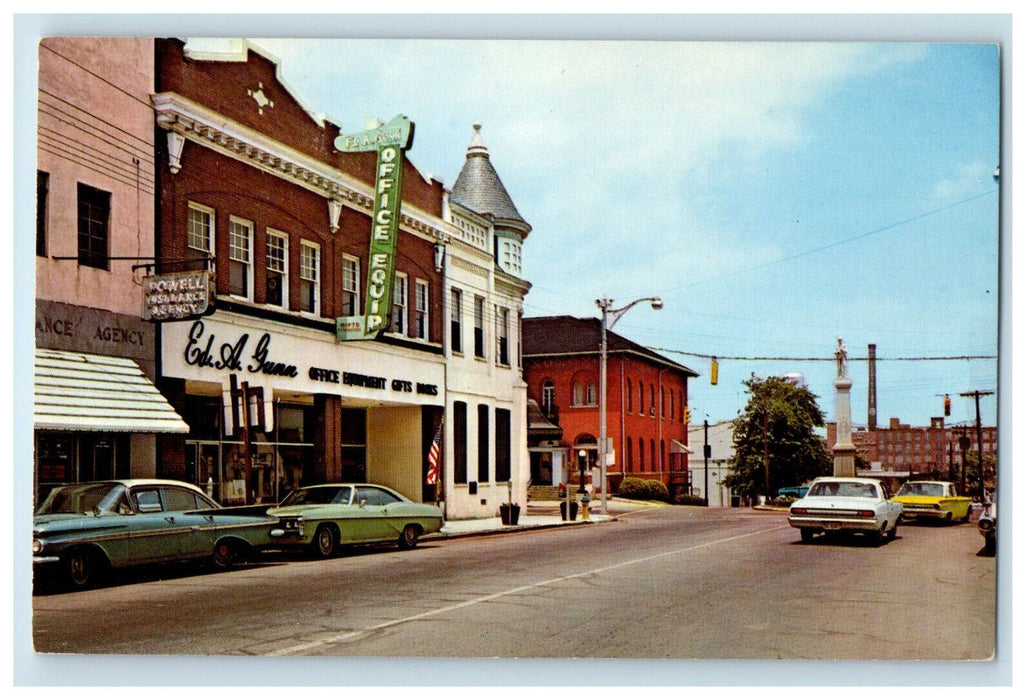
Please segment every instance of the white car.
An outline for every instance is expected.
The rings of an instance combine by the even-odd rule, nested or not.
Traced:
[[[792,504],[788,520],[790,525],[800,530],[801,540],[807,542],[818,533],[862,533],[873,546],[896,537],[897,527],[903,513],[902,503],[893,501],[884,483],[877,479],[842,477],[818,477],[812,484],[806,495]]]

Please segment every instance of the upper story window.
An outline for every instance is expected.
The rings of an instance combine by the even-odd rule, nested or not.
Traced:
[[[473,326],[474,336],[474,353],[475,357],[484,359],[485,355],[484,326],[485,299],[475,295],[474,302],[474,322]]]
[[[572,389],[572,406],[579,406],[584,405],[584,385],[579,381],[574,381]]]
[[[542,385],[542,405],[543,411],[547,414],[551,413],[555,405],[555,383],[551,380],[545,380]]]
[[[450,298],[450,310],[451,350],[455,353],[462,353],[462,291],[452,287]]]
[[[497,360],[500,365],[510,365],[509,352],[509,310],[499,305],[496,309],[497,349]]]
[[[289,244],[287,236],[270,230],[267,234],[266,253],[266,303],[277,307],[286,308],[288,299],[288,268],[287,264],[289,259],[288,250]]]
[[[390,324],[388,330],[389,332],[403,335],[407,334],[408,324],[408,276],[404,273],[396,272],[394,284]]]
[[[229,228],[229,290],[231,294],[248,299],[252,299],[252,277],[253,223],[241,219],[231,218]]]
[[[199,251],[209,255],[213,254],[215,229],[214,224],[214,210],[192,202],[188,206],[187,237],[187,244],[190,249]]]
[[[655,385],[651,384],[650,387],[650,415],[655,415],[656,411],[656,400]]]
[[[639,413],[644,415],[645,411],[645,402],[644,383],[640,381],[639,384]]]
[[[627,411],[629,414],[633,412],[634,397],[632,380],[627,378],[626,383],[626,395]]]
[[[520,275],[522,270],[521,249],[521,244],[516,241],[505,239],[501,239],[500,246],[499,265],[506,271],[516,275]]]
[[[47,256],[47,226],[48,204],[49,182],[49,173],[42,171],[37,171],[36,210],[36,256]]]
[[[300,307],[303,312],[315,314],[319,313],[320,305],[320,288],[319,284],[320,270],[320,250],[319,245],[302,240],[300,255]]]
[[[342,259],[342,316],[355,316],[360,314],[360,261],[354,257],[343,254]]]
[[[108,270],[109,244],[110,193],[79,183],[78,188],[78,264]]]
[[[423,340],[429,340],[429,283],[425,280],[416,279],[414,290],[414,296],[415,314],[414,318],[415,326],[415,336]]]
[[[596,384],[593,382],[587,382],[585,392],[585,405],[597,405],[598,401],[597,396]]]

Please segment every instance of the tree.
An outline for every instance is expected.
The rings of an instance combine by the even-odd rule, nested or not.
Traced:
[[[963,456],[964,472],[964,479],[962,485],[962,492],[967,495],[972,495],[980,500],[984,497],[979,493],[980,478],[979,467],[979,456],[977,450],[970,450]],[[996,488],[997,461],[995,456],[984,452],[982,456],[983,472],[983,483],[986,488]]]
[[[776,377],[764,379],[753,376],[744,382],[750,396],[746,407],[733,422],[733,444],[735,452],[728,474],[722,483],[740,494],[766,494],[770,499],[780,486],[799,485],[819,475],[832,475],[833,461],[823,438],[814,430],[825,425],[824,414],[818,407],[815,395],[807,388],[792,381]]]

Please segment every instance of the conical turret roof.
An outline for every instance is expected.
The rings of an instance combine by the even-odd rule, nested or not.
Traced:
[[[521,223],[530,228],[518,211],[506,189],[490,161],[488,150],[481,139],[480,130],[482,125],[478,123],[473,125],[474,131],[473,139],[468,149],[466,161],[452,188],[450,200],[478,214],[491,217],[496,220],[506,219]]]

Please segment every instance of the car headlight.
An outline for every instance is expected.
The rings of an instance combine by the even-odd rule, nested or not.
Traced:
[[[32,546],[32,550],[33,554],[38,554],[43,551],[44,545],[42,541],[38,539],[33,539]]]

